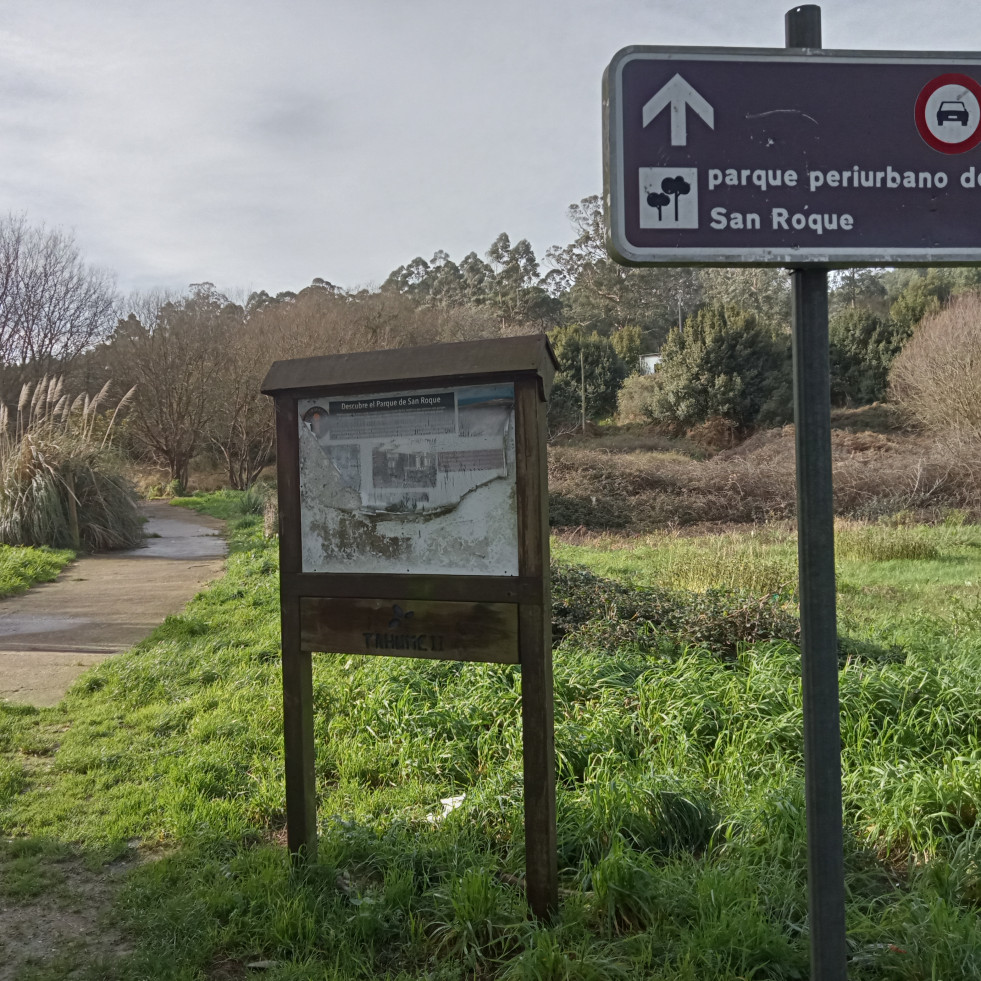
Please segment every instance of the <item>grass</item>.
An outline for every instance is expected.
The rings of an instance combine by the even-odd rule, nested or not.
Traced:
[[[557,541],[553,546],[553,555],[565,562],[585,562],[599,574],[644,585],[699,591],[714,588],[746,590],[757,595],[794,592],[796,587],[796,544],[791,534],[770,529],[763,532],[739,533],[733,532],[687,538],[671,532],[652,533],[641,537],[609,535],[595,539],[592,547],[572,546]]]
[[[203,492],[187,497],[172,497],[170,503],[174,506],[184,507],[204,513],[223,520],[236,520],[244,515],[262,515],[269,494],[262,486],[255,485],[244,492],[228,490],[220,490],[212,492]]]
[[[75,553],[69,550],[58,550],[41,547],[37,548],[0,545],[0,598],[21,593],[37,583],[53,581],[64,567],[75,558]]]
[[[748,596],[782,583],[795,546],[786,532],[690,539],[670,537],[557,546],[557,643],[554,653],[560,915],[549,928],[533,923],[524,902],[519,671],[510,667],[326,655],[314,657],[320,850],[316,865],[293,871],[285,853],[276,557],[257,516],[240,514],[232,522],[229,573],[136,648],[95,668],[56,709],[0,708],[0,873],[20,862],[7,903],[29,905],[65,854],[100,869],[136,842],[144,859],[127,873],[113,909],[114,925],[132,940],[133,952],[82,967],[102,978],[440,979],[790,979],[808,977],[799,651],[783,633],[794,607],[788,594],[748,619]],[[981,836],[981,720],[975,708],[981,681],[981,529],[967,524],[949,528],[847,528],[839,566],[842,608],[860,635],[843,655],[841,675],[850,978],[859,979],[963,978],[981,974]],[[195,505],[234,513],[234,494]],[[444,815],[441,800],[462,795],[461,804]]]

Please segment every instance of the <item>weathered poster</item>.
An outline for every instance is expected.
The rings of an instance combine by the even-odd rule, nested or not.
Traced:
[[[511,383],[358,396],[305,399],[299,401],[301,526],[303,572],[355,572],[516,576],[518,556],[515,484],[514,389]]]

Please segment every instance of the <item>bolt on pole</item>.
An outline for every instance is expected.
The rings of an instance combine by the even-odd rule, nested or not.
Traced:
[[[841,756],[831,447],[828,309],[828,268],[811,266],[792,269],[794,407],[796,436],[798,542],[804,732],[805,794],[808,852],[808,899],[812,980],[817,981],[847,981],[841,773]],[[821,7],[807,4],[786,12],[786,48],[821,48]]]

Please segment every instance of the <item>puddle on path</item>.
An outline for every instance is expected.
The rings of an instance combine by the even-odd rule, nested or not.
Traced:
[[[91,622],[88,618],[52,615],[22,614],[15,613],[9,614],[0,613],[0,636],[5,636],[25,634],[37,634],[58,631],[69,630]]]
[[[218,532],[200,524],[168,515],[164,517],[150,517],[144,526],[147,537],[144,545],[136,549],[115,553],[117,557],[187,559],[224,557],[227,553],[227,544]]]

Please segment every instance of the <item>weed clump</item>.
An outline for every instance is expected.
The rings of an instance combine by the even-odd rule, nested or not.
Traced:
[[[837,530],[835,541],[836,556],[840,559],[852,559],[873,562],[904,560],[934,560],[940,558],[941,551],[937,544],[910,528],[889,528],[880,525],[863,528]]]
[[[58,575],[63,567],[75,557],[70,550],[54,550],[46,548],[20,548],[0,545],[0,598],[24,592],[35,583],[53,581]]]
[[[62,379],[51,378],[22,389],[15,417],[0,408],[0,544],[102,551],[136,546],[142,539],[143,531],[135,494],[110,444],[114,418],[130,397],[131,391],[116,407],[107,424],[100,411],[108,389],[108,382],[94,399],[84,394],[72,399],[63,389]]]
[[[702,646],[726,658],[733,658],[741,645],[762,641],[781,640],[798,641],[800,628],[795,609],[786,594],[774,593],[760,597],[741,590],[710,589],[702,592],[641,587],[603,578],[583,568],[559,566],[553,563],[551,572],[553,643],[574,635],[577,646],[609,649],[628,645],[646,652],[664,651],[680,645]]]

